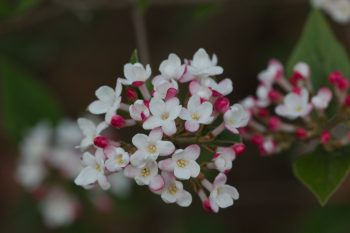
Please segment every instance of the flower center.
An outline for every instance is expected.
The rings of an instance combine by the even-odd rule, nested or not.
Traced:
[[[169,113],[168,112],[164,112],[161,116],[162,121],[163,120],[167,120],[169,117]]]
[[[143,168],[140,173],[142,177],[146,177],[150,175],[150,169],[146,167],[147,168]]]
[[[122,154],[119,154],[117,157],[115,162],[120,165],[124,163],[124,162]]]
[[[302,111],[302,107],[300,105],[296,107],[295,111],[297,112],[301,112]]]
[[[101,166],[98,164],[97,165],[96,163],[95,168],[99,173],[101,170]]]
[[[177,192],[177,188],[175,184],[171,185],[168,189],[168,191],[171,195],[175,195]]]
[[[197,113],[192,113],[191,117],[193,120],[198,121],[200,119],[200,115]]]
[[[234,118],[230,118],[228,121],[229,125],[234,125],[236,121],[235,120]]]
[[[182,159],[177,160],[176,162],[178,166],[178,167],[183,168],[187,166],[188,162],[189,161]]]
[[[155,145],[151,144],[147,147],[147,151],[152,154],[156,153],[157,149],[157,147]]]

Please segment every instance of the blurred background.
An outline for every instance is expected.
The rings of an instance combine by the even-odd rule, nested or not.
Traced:
[[[350,232],[350,180],[346,181],[326,207],[320,207],[316,200],[307,189],[294,178],[290,164],[291,156],[286,153],[267,158],[260,157],[256,151],[250,150],[236,161],[229,181],[240,191],[240,198],[233,207],[221,211],[217,215],[204,212],[198,199],[190,208],[181,208],[175,205],[166,205],[161,199],[144,188],[135,186],[127,197],[112,197],[112,208],[98,208],[86,200],[81,201],[83,208],[75,222],[67,226],[53,229],[44,224],[38,208],[38,198],[17,183],[14,175],[20,154],[18,147],[26,131],[41,119],[57,123],[63,116],[75,119],[84,113],[88,104],[94,99],[94,91],[101,85],[114,86],[116,77],[122,76],[123,66],[128,61],[133,50],[144,42],[149,50],[140,50],[141,58],[149,62],[155,71],[159,63],[172,52],[189,59],[198,48],[203,47],[210,53],[216,53],[220,64],[225,70],[224,75],[232,79],[234,84],[234,93],[230,100],[235,101],[255,92],[257,73],[264,68],[269,58],[277,58],[285,62],[298,39],[310,8],[309,0],[137,0],[0,0],[0,118],[1,122],[0,135],[1,160],[0,165],[0,231],[6,233],[79,232],[131,232],[204,233],[208,232],[269,233],[345,233]],[[338,38],[348,50],[350,43],[350,26],[336,24],[329,21]],[[73,187],[74,191],[84,199],[84,189]]]

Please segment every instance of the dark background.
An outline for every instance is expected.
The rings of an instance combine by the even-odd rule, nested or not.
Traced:
[[[350,232],[350,225],[338,230],[340,222],[350,222],[350,217],[347,203],[350,201],[350,180],[346,181],[327,206],[322,209],[308,190],[294,178],[291,168],[291,156],[286,153],[267,158],[260,157],[254,149],[250,150],[236,161],[230,177],[231,183],[238,188],[241,197],[233,207],[223,210],[218,214],[208,214],[203,211],[197,198],[189,209],[164,204],[161,199],[141,187],[135,187],[132,196],[126,200],[118,200],[112,213],[103,214],[92,211],[86,214],[70,229],[60,229],[53,232],[170,232],[199,232],[284,233],[311,232],[313,225],[320,228],[318,232]],[[121,76],[124,63],[128,62],[130,55],[137,44],[132,17],[133,7],[127,0],[81,1],[58,0],[56,1],[43,1],[23,14],[9,15],[0,20],[0,53],[25,69],[37,80],[44,84],[58,100],[66,115],[75,118],[83,114],[87,106],[94,98],[94,90],[105,84],[113,86],[117,77]],[[216,1],[194,0],[184,1],[158,0],[152,1],[145,12],[145,21],[147,30],[151,64],[154,72],[171,51],[183,58],[191,58],[196,49],[203,47],[210,53],[216,53],[219,59],[219,63],[225,70],[224,75],[231,78],[234,84],[233,102],[255,92],[257,73],[265,67],[269,58],[275,57],[285,62],[298,39],[310,8],[307,0],[248,0]],[[41,223],[34,204],[26,195],[24,190],[15,183],[13,176],[17,156],[16,142],[6,134],[3,120],[0,136],[1,159],[0,166],[0,232],[50,232]],[[328,19],[339,40],[349,49],[350,25],[338,25]]]

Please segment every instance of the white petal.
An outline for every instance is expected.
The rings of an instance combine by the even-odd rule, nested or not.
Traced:
[[[163,178],[159,175],[156,175],[156,176],[152,178],[150,183],[149,186],[151,190],[156,191],[162,189],[164,186],[164,182]]]
[[[164,171],[170,172],[174,171],[174,165],[175,165],[173,160],[171,158],[167,158],[169,159],[162,160],[158,162],[159,169],[160,169]]]
[[[195,95],[191,96],[191,97],[188,102],[188,105],[187,106],[190,111],[193,111],[197,109],[201,104],[200,97],[196,95]]]
[[[184,153],[185,151],[186,158],[188,158],[190,160],[195,160],[199,157],[200,153],[200,147],[198,145],[194,144],[193,144],[189,146],[185,149]]]
[[[100,174],[98,177],[97,182],[98,180],[98,183],[103,190],[108,190],[111,186],[105,175]]]
[[[155,142],[156,142],[162,139],[163,133],[161,129],[159,128],[155,128],[157,129],[154,129],[150,132],[149,137],[150,141]]]
[[[83,155],[82,159],[82,163],[86,166],[94,166],[96,163],[95,156],[94,156],[90,153],[89,152],[85,152]]]
[[[162,129],[164,133],[168,136],[173,136],[171,135],[175,134],[177,129],[176,128],[175,121],[171,120],[171,121],[164,122],[162,126]]]
[[[175,166],[174,173],[175,176],[179,179],[186,180],[190,178],[191,176],[191,172],[190,170],[186,168],[182,168]]]
[[[150,105],[150,110],[152,114],[158,116],[163,112],[164,112],[165,108],[165,104],[163,100],[159,98],[154,97],[154,98],[151,99],[150,103],[149,107]]]
[[[172,154],[175,150],[175,147],[173,143],[169,141],[159,141],[157,144],[157,149],[158,147],[159,154],[163,156]]]
[[[78,122],[78,125],[82,132],[85,136],[91,137],[95,134],[96,128],[95,124],[90,120],[83,118],[79,118],[77,122]]]
[[[143,167],[147,162],[147,157],[148,157],[146,153],[142,151],[138,150],[132,155],[131,154],[130,161],[130,162],[133,166],[138,167]]]
[[[129,166],[125,167],[124,171],[124,175],[129,178],[133,178],[137,175],[139,170],[135,167],[131,165],[127,165]]]
[[[199,175],[200,171],[200,166],[194,161],[189,161],[189,163],[188,167],[190,168],[191,172],[191,177],[195,178],[196,177]]]
[[[104,101],[102,102],[112,103],[115,97],[115,92],[111,87],[107,86],[101,86],[101,87],[97,89],[95,93],[99,100]]]
[[[213,183],[214,183],[215,186],[220,186],[225,184],[227,180],[227,178],[225,174],[223,173],[219,173],[216,177]]]
[[[143,128],[146,129],[154,129],[161,126],[162,124],[162,122],[160,118],[158,117],[152,116],[148,118],[143,124]]]
[[[190,132],[196,132],[199,128],[200,124],[196,121],[191,120],[187,120],[185,123],[185,127],[187,131],[188,130]]]
[[[143,134],[136,134],[132,139],[132,141],[133,145],[134,145],[139,149],[145,150],[148,146],[149,145],[148,140],[148,136]]]
[[[179,196],[177,202],[178,205],[182,207],[188,207],[192,202],[192,197],[190,193],[184,190],[183,190]]]
[[[109,103],[103,102],[99,100],[97,100],[93,102],[88,106],[88,110],[93,114],[101,114],[106,113],[111,106]]]
[[[91,184],[95,182],[96,182],[98,174],[97,170],[91,167],[85,167],[80,173],[76,179],[74,181],[76,185],[84,186],[87,185]]]

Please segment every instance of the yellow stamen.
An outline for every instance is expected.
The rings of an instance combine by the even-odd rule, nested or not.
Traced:
[[[120,165],[123,164],[124,164],[124,162],[122,154],[119,154],[116,159],[115,162]]]
[[[162,121],[163,120],[167,120],[169,117],[169,113],[168,112],[164,112],[161,116]]]
[[[192,119],[196,121],[198,121],[200,119],[200,115],[197,113],[193,113],[191,116]]]
[[[175,184],[171,185],[168,189],[168,191],[171,195],[175,195],[177,192],[177,188]]]
[[[183,168],[187,166],[188,162],[189,161],[182,159],[180,159],[176,161],[178,167],[179,167]]]
[[[143,168],[140,173],[140,174],[142,177],[146,177],[150,175],[150,169],[146,167],[147,168]]]
[[[147,151],[152,154],[153,154],[157,151],[157,147],[155,145],[151,144],[147,147]]]

